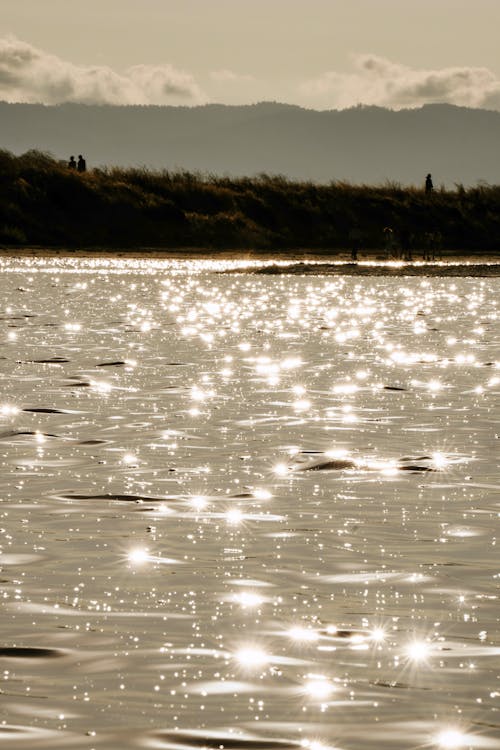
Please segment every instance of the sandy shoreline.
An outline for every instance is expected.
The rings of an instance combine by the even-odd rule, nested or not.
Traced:
[[[377,276],[395,277],[402,276],[462,277],[495,277],[500,276],[500,263],[495,261],[487,262],[466,262],[458,260],[457,261],[427,262],[404,262],[386,261],[344,262],[331,263],[325,262],[314,263],[308,262],[299,262],[286,265],[274,264],[251,269],[251,273],[262,274],[322,275]],[[242,272],[241,269],[235,269],[227,272],[232,273]]]
[[[224,273],[240,273],[245,272],[265,274],[379,276],[424,276],[493,277],[500,276],[500,255],[484,255],[470,256],[450,255],[438,261],[425,261],[418,259],[410,262],[384,259],[380,254],[362,254],[357,262],[353,262],[348,253],[329,254],[306,251],[286,251],[272,254],[267,252],[195,249],[135,249],[122,251],[115,249],[48,249],[27,247],[29,248],[0,248],[0,257],[6,258],[69,259],[101,259],[166,261],[175,260],[225,261],[244,264],[239,267],[227,269]],[[248,261],[250,268],[243,265]]]

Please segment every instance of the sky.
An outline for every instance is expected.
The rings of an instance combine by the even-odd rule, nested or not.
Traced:
[[[398,109],[437,102],[500,110],[500,55],[497,48],[500,25],[500,0],[0,0],[0,100],[51,103],[70,101],[89,103],[194,105],[206,103],[244,104],[273,100],[316,109],[338,109],[368,103]]]

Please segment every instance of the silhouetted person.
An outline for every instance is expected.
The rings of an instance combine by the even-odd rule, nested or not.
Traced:
[[[384,247],[387,258],[391,258],[394,247],[394,236],[393,229],[387,226],[383,228],[384,240]]]
[[[85,172],[86,170],[86,162],[82,155],[78,155],[78,161],[77,168],[78,172]]]
[[[411,240],[411,236],[409,230],[404,227],[400,230],[399,237],[400,235],[401,255],[403,260],[412,261]]]
[[[69,169],[73,169],[73,170],[77,168],[77,164],[73,155],[71,156],[69,161],[68,164]]]
[[[351,248],[351,261],[357,261],[362,239],[362,233],[360,229],[356,226],[351,229],[349,233],[349,237]]]
[[[433,187],[432,177],[430,173],[426,176],[425,186],[425,190],[426,194],[432,194],[434,185]]]
[[[424,248],[423,246],[423,260],[435,260],[435,241],[434,232],[425,232],[423,239]]]

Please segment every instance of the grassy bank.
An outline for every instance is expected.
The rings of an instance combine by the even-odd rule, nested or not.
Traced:
[[[243,249],[270,250],[308,248],[314,251],[344,251],[356,243],[361,251],[383,249],[387,236],[383,227],[392,227],[396,246],[398,237],[406,237],[416,252],[429,243],[429,236],[437,237],[441,251],[497,254],[500,250],[500,186],[457,187],[454,191],[439,190],[428,196],[420,189],[391,185],[377,186],[353,185],[335,182],[327,185],[289,181],[283,177],[263,175],[257,178],[227,178],[186,173],[154,172],[143,169],[96,169],[80,175],[47,155],[32,151],[18,157],[0,150],[0,244],[4,246],[38,245],[48,247],[168,248]]]

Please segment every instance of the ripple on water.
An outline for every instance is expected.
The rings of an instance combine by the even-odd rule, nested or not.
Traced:
[[[498,421],[499,281],[278,276],[213,276],[214,263],[62,258],[0,262],[3,315],[17,318],[18,328],[2,322],[7,360],[0,360],[0,568],[3,572],[0,747],[12,748],[132,750],[136,747],[226,750],[330,750],[495,747],[500,655],[498,631]],[[16,287],[32,287],[40,324],[26,320]],[[473,462],[477,474],[472,480],[460,466]]]
[[[65,357],[53,356],[55,357],[37,359],[18,361],[19,364],[61,364],[68,363],[71,361]]]
[[[34,659],[38,660],[60,658],[67,654],[62,650],[58,649],[35,647],[12,647],[0,647],[0,658],[17,659]]]
[[[0,440],[8,440],[12,438],[25,436],[41,438],[49,437],[50,438],[59,438],[60,436],[52,433],[40,432],[29,430],[8,430],[0,433]]]
[[[149,746],[173,750],[182,750],[186,748],[205,748],[209,750],[296,750],[301,747],[301,743],[288,740],[262,737],[240,733],[216,733],[207,730],[203,732],[194,731],[190,732],[173,732],[169,731],[161,732],[155,732],[150,735],[151,739],[157,743]]]
[[[136,503],[141,503],[156,502],[160,503],[167,502],[175,502],[179,501],[179,497],[175,496],[166,496],[158,497],[143,495],[112,493],[90,494],[83,494],[70,493],[58,496],[65,500],[75,500],[79,501],[83,500],[106,501],[110,501]]]
[[[73,410],[68,410],[60,409],[52,407],[27,407],[22,409],[22,411],[27,413],[42,414],[79,414],[80,412]]]
[[[24,750],[53,750],[53,748],[60,748],[66,750],[69,748],[81,748],[88,747],[88,742],[83,741],[82,737],[75,733],[71,733],[67,731],[54,730],[28,725],[0,723],[0,746],[4,747],[8,750],[17,748]]]

